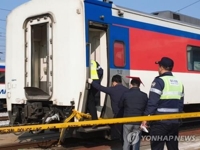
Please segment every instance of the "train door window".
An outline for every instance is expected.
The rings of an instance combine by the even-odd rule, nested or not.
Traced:
[[[187,56],[188,66],[188,70],[195,71],[200,71],[200,47],[194,46],[189,45],[188,47],[187,45]]]
[[[115,41],[114,44],[114,65],[117,67],[124,67],[125,65],[125,46],[123,42],[121,41]]]

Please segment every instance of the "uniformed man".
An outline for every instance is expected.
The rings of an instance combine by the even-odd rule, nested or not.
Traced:
[[[88,82],[93,85],[92,86],[98,90],[103,92],[109,95],[111,100],[111,105],[114,116],[114,118],[117,118],[122,117],[123,114],[123,110],[120,110],[119,105],[118,107],[120,99],[124,92],[128,90],[128,88],[122,85],[122,77],[119,75],[114,75],[111,80],[112,84],[112,86],[110,87],[105,87],[99,84],[98,84],[91,79],[89,77]],[[118,133],[122,134],[122,127],[119,123],[118,125],[114,125],[112,126],[116,128],[115,129],[117,129]],[[110,128],[113,129],[112,132],[115,132],[113,131],[114,129],[114,128]]]
[[[87,104],[87,109],[91,116],[92,116],[92,120],[96,120],[98,119],[97,115],[97,111],[95,103],[95,96],[97,95],[98,91],[97,89],[92,86],[91,87],[90,91],[89,89]],[[91,79],[93,79],[95,83],[99,85],[103,76],[103,70],[99,64],[97,64],[99,63],[93,60],[91,60],[91,66],[90,75]]]
[[[141,83],[143,84],[139,77],[127,77],[132,79],[130,83],[130,89],[126,92],[123,95],[118,106],[124,110],[123,117],[127,117],[142,116],[144,113],[145,109],[148,99],[147,94],[141,91],[140,89],[140,85]],[[139,150],[140,146],[140,142],[141,134],[140,126],[141,122],[136,122],[134,123],[127,123],[123,125],[123,140],[124,138],[123,150],[130,150],[132,147],[132,150]],[[134,138],[136,141],[132,144],[130,143],[131,139],[131,133],[134,133],[135,137]]]
[[[171,72],[173,68],[174,64],[173,60],[167,57],[164,57],[159,61],[155,63],[158,64],[158,68],[159,76],[155,78],[152,84],[150,91],[148,103],[145,111],[145,115],[161,114],[178,113],[183,111],[184,100],[183,93],[183,85],[180,80],[173,76]],[[156,121],[151,123],[150,126],[150,135],[152,136],[151,143],[151,149],[154,150],[163,150],[165,142],[167,146],[168,150],[178,150],[178,139],[179,125],[179,121],[178,119],[176,120],[170,120]],[[146,127],[147,127],[146,121],[143,121],[142,125]]]

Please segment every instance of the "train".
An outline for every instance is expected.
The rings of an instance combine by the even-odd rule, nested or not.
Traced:
[[[5,108],[6,110],[6,96],[5,81],[5,62],[0,62],[0,111],[4,111]]]
[[[64,121],[71,114],[73,109],[83,113],[87,113],[86,105],[88,92],[90,87],[86,80],[90,77],[90,61],[95,60],[100,64],[104,71],[103,78],[100,85],[106,86],[110,86],[110,80],[114,74],[118,74],[122,76],[124,85],[128,87],[130,80],[125,76],[133,76],[140,77],[144,85],[139,88],[148,94],[153,80],[158,74],[158,66],[154,63],[165,56],[173,59],[175,63],[173,71],[174,76],[178,77],[184,84],[185,98],[184,96],[185,111],[190,110],[198,111],[200,102],[198,93],[200,89],[200,19],[169,11],[161,11],[150,13],[146,13],[130,9],[115,5],[112,1],[106,0],[101,1],[99,0],[31,0],[14,9],[7,17],[6,38],[6,88],[7,108],[11,125],[26,124],[34,124],[59,123]],[[111,106],[110,97],[101,91],[100,96],[100,104],[96,106],[99,118],[112,118],[113,114]],[[87,127],[73,128],[72,130],[77,132],[94,132],[111,130],[110,126],[100,126],[97,128]],[[77,122],[77,119],[70,120]],[[70,134],[68,130],[66,134]]]

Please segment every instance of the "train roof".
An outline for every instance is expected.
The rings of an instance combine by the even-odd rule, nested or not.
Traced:
[[[130,13],[134,13],[136,14],[145,16],[150,17],[157,19],[161,19],[165,21],[168,21],[176,23],[190,26],[195,27],[199,29],[200,27],[200,19],[198,18],[193,17],[189,16],[179,13],[168,10],[162,11],[158,11],[150,13],[148,13],[136,10],[129,8],[128,8],[121,6],[115,5],[112,1],[108,0],[83,0],[90,3],[94,3],[105,6],[109,6],[113,8],[114,9],[120,9],[126,12]],[[29,3],[31,1],[29,1],[25,3]],[[18,7],[20,7],[19,5]]]
[[[113,8],[116,9],[120,9],[126,12],[131,13],[135,13],[139,15],[147,16],[156,18],[159,19],[157,18],[164,20],[170,21],[182,24],[191,26],[195,27],[200,28],[200,19],[198,18],[193,17],[189,16],[179,13],[168,10],[152,12],[153,13],[148,13],[136,10],[129,8],[125,8],[127,7],[120,6],[113,4]]]
[[[154,12],[152,14],[162,18],[171,19],[186,23],[191,25],[195,25],[200,27],[200,19],[186,15],[175,12],[174,12],[167,10],[166,11],[162,11]]]

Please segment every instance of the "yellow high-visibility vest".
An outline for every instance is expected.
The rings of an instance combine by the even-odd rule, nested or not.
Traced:
[[[90,75],[91,79],[97,79],[98,80],[99,79],[97,71],[97,63],[93,60],[91,60],[91,66]]]
[[[162,94],[160,98],[162,100],[175,99],[180,100],[183,95],[182,90],[183,92],[183,84],[180,82],[182,81],[180,81],[173,76],[162,76],[164,77],[160,77],[164,82],[165,86],[162,92]]]

